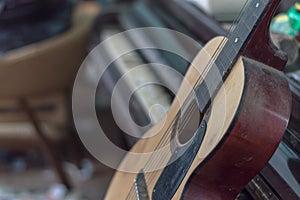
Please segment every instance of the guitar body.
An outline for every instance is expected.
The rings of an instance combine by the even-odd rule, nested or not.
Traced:
[[[176,178],[176,172],[180,169],[172,164],[166,167],[170,156],[164,159],[160,158],[153,162],[159,164],[152,169],[148,166],[149,158],[141,156],[139,160],[129,155],[125,157],[114,177],[107,192],[105,200],[124,199],[215,199],[234,199],[249,181],[261,170],[271,157],[278,145],[286,128],[289,119],[291,103],[288,83],[284,77],[283,73],[246,57],[240,56],[226,80],[217,93],[210,106],[209,112],[202,120],[206,121],[205,133],[202,139],[198,141],[200,146],[181,179]],[[218,48],[222,48],[223,37],[219,37],[210,41],[199,53],[193,62],[177,95],[176,99],[187,99],[189,94],[192,90],[190,86],[196,86],[200,76],[205,71],[211,57]],[[167,130],[172,124],[178,112],[181,108],[180,101],[175,100],[164,120],[152,128],[132,149],[131,153],[147,153],[155,151],[158,143],[165,137]],[[144,171],[144,182],[143,195],[138,186],[135,182],[137,179],[139,171]],[[160,184],[164,187],[160,190]],[[168,182],[165,186],[163,182]]]

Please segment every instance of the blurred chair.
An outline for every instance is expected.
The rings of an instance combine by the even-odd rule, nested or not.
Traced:
[[[18,149],[22,150],[30,148],[40,148],[44,150],[48,157],[50,162],[60,178],[63,184],[70,189],[71,185],[62,167],[61,156],[56,151],[53,144],[61,142],[70,136],[70,114],[71,102],[67,100],[77,71],[81,64],[87,53],[86,48],[94,18],[99,9],[98,4],[88,2],[79,4],[75,10],[72,22],[70,29],[56,37],[8,52],[4,56],[0,58],[0,149]]]

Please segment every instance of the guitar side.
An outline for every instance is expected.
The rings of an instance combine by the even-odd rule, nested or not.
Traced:
[[[280,141],[288,122],[290,107],[290,97],[288,85],[282,73],[247,58],[240,57],[212,103],[206,131],[200,148],[192,164],[172,199],[218,199],[233,199],[244,186],[254,177],[270,158]],[[150,130],[145,136],[156,135],[147,139],[142,139],[132,148],[131,153],[152,152],[164,135],[180,108],[179,101],[174,101],[165,119]],[[117,171],[111,183],[105,199],[132,199],[137,199],[135,190],[132,191],[137,174]],[[219,48],[223,38],[218,37],[209,42],[194,60],[185,78],[190,85],[195,86],[210,59],[211,55]],[[152,199],[152,194],[156,183],[159,179],[164,169],[164,167],[155,171],[147,173],[145,177],[149,198]],[[144,168],[148,160],[140,159],[132,159],[127,155],[121,164],[119,169],[125,169],[134,166],[136,171]],[[191,90],[183,83],[176,98],[186,99]],[[166,164],[168,159],[161,162]],[[151,174],[151,179],[147,177]]]
[[[238,110],[232,123],[224,137],[206,161],[200,164],[191,177],[185,191],[183,199],[234,199],[237,195],[252,178],[264,167],[275,151],[279,144],[287,127],[291,110],[291,99],[289,87],[283,73],[265,65],[247,58],[243,58],[243,65],[245,76],[244,93]]]

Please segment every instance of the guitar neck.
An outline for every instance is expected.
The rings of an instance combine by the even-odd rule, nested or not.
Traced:
[[[220,48],[220,50],[217,55],[217,57],[211,59],[214,64],[208,71],[204,76],[204,81],[200,84],[199,84],[195,90],[195,93],[197,96],[200,111],[204,113],[209,106],[212,98],[218,90],[220,86],[224,81],[227,77],[237,59],[245,50],[251,41],[255,40],[253,38],[258,31],[256,29],[265,29],[260,31],[269,34],[269,24],[264,25],[266,13],[274,12],[274,7],[277,7],[280,1],[281,0],[252,0],[246,5],[242,14],[238,20],[235,27],[229,34],[226,41]],[[268,35],[263,35],[263,37],[268,37]]]

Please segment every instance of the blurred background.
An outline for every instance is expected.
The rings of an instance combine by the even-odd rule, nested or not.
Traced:
[[[0,0],[0,200],[13,200],[46,199],[53,200],[102,199],[114,171],[98,161],[88,152],[77,133],[72,114],[72,89],[77,72],[85,58],[98,44],[114,35],[134,28],[149,27],[167,28],[181,32],[195,40],[198,45],[192,43],[183,43],[173,34],[155,35],[140,34],[136,35],[123,35],[106,43],[105,49],[97,57],[100,61],[112,58],[118,58],[108,67],[98,83],[95,108],[99,122],[110,140],[121,149],[128,150],[145,133],[145,126],[149,128],[162,119],[170,106],[182,80],[164,73],[150,65],[154,63],[169,66],[184,76],[192,59],[200,49],[199,45],[203,45],[216,36],[226,36],[234,25],[234,21],[246,1],[236,0],[105,0],[91,1],[69,0]],[[300,199],[300,63],[298,58],[300,37],[300,1],[283,0],[271,25],[270,32],[276,45],[288,54],[289,60],[285,70],[293,96],[293,111],[288,129],[278,149],[266,167],[249,184],[236,199]],[[179,49],[188,60],[166,51],[155,49],[140,49],[121,56],[119,51],[125,48],[136,48],[142,45],[152,45],[158,42],[171,48]],[[126,127],[119,127],[113,116],[111,105],[113,91],[120,78],[125,78],[124,90],[117,92],[115,109]],[[147,67],[124,76],[128,72],[141,64]],[[161,82],[162,85],[148,84],[135,90],[143,82]],[[125,99],[129,92],[134,90],[128,105]],[[92,74],[87,74],[87,79],[93,82],[96,77]],[[89,89],[89,83],[82,83],[82,90]],[[139,126],[126,123],[129,118]],[[125,128],[131,135],[123,132]],[[105,152],[109,157],[111,152]],[[82,96],[83,101],[88,97]],[[106,67],[99,64],[99,68]]]

